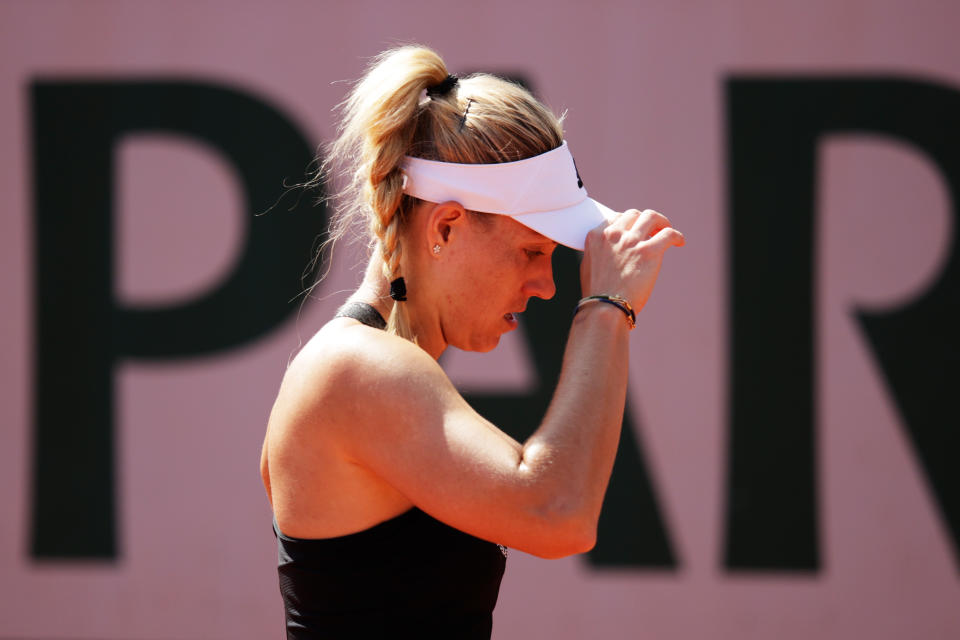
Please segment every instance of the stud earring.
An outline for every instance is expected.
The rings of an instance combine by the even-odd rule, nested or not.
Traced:
[[[439,255],[441,251],[441,247],[439,244],[435,244],[432,249],[434,255]]]

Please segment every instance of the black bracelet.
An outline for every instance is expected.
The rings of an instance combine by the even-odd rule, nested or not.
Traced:
[[[583,306],[592,302],[603,302],[614,306],[618,308],[626,315],[629,327],[632,331],[636,325],[636,318],[634,310],[628,301],[623,297],[616,295],[609,295],[603,294],[589,296],[582,298],[578,303],[574,311],[574,316],[580,311]]]

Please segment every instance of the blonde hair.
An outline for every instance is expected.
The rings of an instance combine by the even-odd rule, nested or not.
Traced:
[[[462,78],[449,92],[429,98],[424,91],[445,81],[449,73],[439,54],[423,46],[407,46],[383,52],[375,58],[343,104],[343,114],[338,137],[328,148],[316,179],[326,176],[332,166],[341,167],[349,180],[340,197],[340,205],[332,220],[329,242],[336,242],[357,220],[366,220],[372,246],[378,247],[384,261],[383,272],[389,282],[402,276],[402,230],[418,200],[403,193],[402,161],[406,155],[432,160],[469,164],[509,162],[535,156],[562,145],[563,137],[561,121],[521,86],[485,73]],[[388,323],[388,331],[415,341],[404,304],[395,302]]]

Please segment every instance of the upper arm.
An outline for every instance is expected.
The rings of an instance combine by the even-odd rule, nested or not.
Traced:
[[[452,385],[440,367],[424,351],[405,341],[384,335],[373,348],[350,349],[341,357],[333,355],[317,408],[325,412],[324,422],[330,425],[338,446],[349,461],[367,468],[432,516],[472,535],[544,556],[564,555],[583,550],[582,528],[574,512],[563,509],[563,497],[525,464],[523,447],[473,410]]]

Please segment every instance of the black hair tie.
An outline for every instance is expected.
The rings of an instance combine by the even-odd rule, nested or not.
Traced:
[[[443,81],[426,89],[426,93],[431,99],[444,96],[450,92],[458,84],[458,80],[457,76],[450,74]]]
[[[403,277],[398,277],[390,283],[390,297],[396,301],[406,301],[406,289],[405,282]]]

